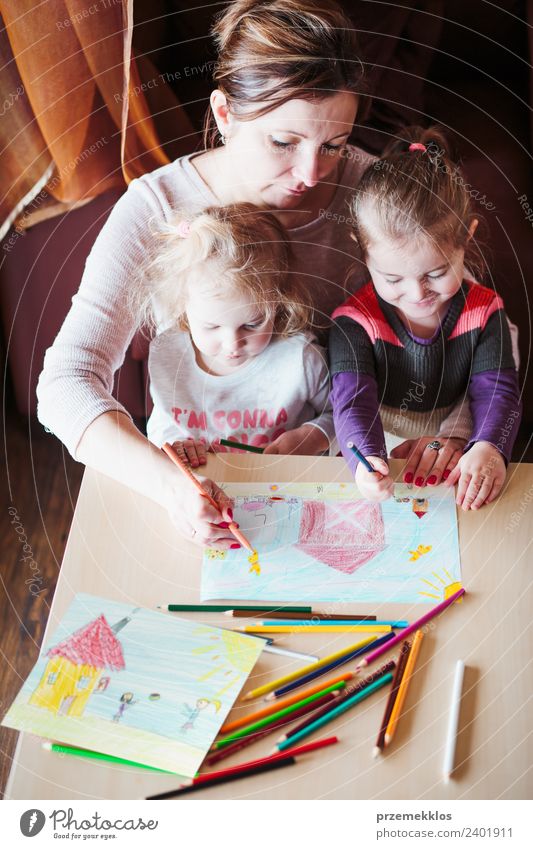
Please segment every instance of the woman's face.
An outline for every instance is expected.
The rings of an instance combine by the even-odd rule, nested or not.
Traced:
[[[345,146],[353,125],[357,109],[357,96],[347,92],[339,92],[320,100],[310,101],[297,99],[289,101],[260,117],[247,121],[241,121],[226,111],[223,125],[218,121],[226,141],[226,155],[233,189],[236,199],[249,201],[259,206],[289,210],[308,206],[313,189],[322,183],[334,180],[339,162],[345,154]],[[216,101],[212,98],[213,108],[218,119]]]

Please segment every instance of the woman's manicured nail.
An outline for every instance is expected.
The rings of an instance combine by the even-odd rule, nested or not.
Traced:
[[[406,472],[404,476],[404,482],[408,484],[412,483],[414,475],[410,472]]]
[[[450,473],[450,470],[448,469],[446,469],[443,473],[442,477],[444,481],[445,480],[449,477]]]
[[[229,516],[232,521],[233,519],[233,512],[232,508],[227,508],[227,510],[226,511]]]
[[[229,527],[229,523],[224,521],[224,522],[217,523],[217,526],[223,529],[227,529]]]
[[[233,543],[235,544],[230,545],[230,549],[240,549],[241,547],[242,546],[238,543]]]
[[[432,485],[436,483],[437,479],[437,477],[436,475],[432,475],[428,478],[427,483],[428,485]]]
[[[421,487],[424,483],[424,478],[419,476],[420,477],[417,477],[415,481],[415,485],[418,487]]]

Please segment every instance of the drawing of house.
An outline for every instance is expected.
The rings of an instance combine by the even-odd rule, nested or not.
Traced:
[[[385,548],[384,522],[380,505],[364,501],[346,502],[341,503],[304,500],[302,507],[298,542],[294,547],[340,572],[351,574],[374,557]]]
[[[47,709],[57,714],[73,716],[81,716],[88,700],[104,669],[119,671],[125,668],[125,664],[121,645],[115,634],[131,620],[128,616],[111,628],[102,614],[94,620],[76,631],[65,640],[50,649],[47,653],[49,659],[40,682],[29,700],[30,704]]]

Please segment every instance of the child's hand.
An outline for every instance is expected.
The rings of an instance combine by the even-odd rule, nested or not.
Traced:
[[[372,473],[367,470],[363,463],[359,462],[355,474],[355,480],[358,488],[362,495],[369,500],[376,501],[384,501],[393,495],[393,480],[389,473],[389,469],[387,463],[379,457],[370,456],[366,458],[376,471]]]
[[[280,436],[264,449],[264,454],[286,454],[309,455],[317,455],[329,450],[329,440],[320,428],[309,425],[303,425],[298,428],[288,431]]]
[[[391,451],[390,456],[395,459],[409,459],[403,470],[403,483],[413,483],[418,487],[426,485],[435,486],[446,480],[461,458],[463,450],[466,444],[466,440],[452,437],[439,440],[435,437],[425,437],[421,438],[406,440]],[[428,447],[433,441],[439,441],[441,445],[439,451]]]
[[[184,463],[189,464],[195,468],[201,465],[205,465],[207,461],[206,458],[206,444],[200,440],[195,440],[190,438],[185,440],[174,442],[173,446],[179,457]]]
[[[458,481],[456,504],[466,511],[470,509],[477,510],[485,503],[489,503],[495,500],[502,488],[506,475],[506,467],[504,459],[496,447],[487,442],[481,441],[474,444],[461,458],[449,476],[446,482],[446,486],[452,486]]]

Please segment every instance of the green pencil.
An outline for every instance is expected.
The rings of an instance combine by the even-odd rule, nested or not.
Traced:
[[[315,701],[320,698],[329,693],[338,691],[347,685],[342,681],[333,684],[285,708],[260,719],[255,722],[240,729],[216,742],[215,747],[219,749],[268,725]]]
[[[263,448],[247,444],[243,444],[233,440],[220,439],[220,444],[228,447],[232,447],[254,453],[262,454],[265,450]]]
[[[61,754],[71,755],[118,764],[130,766],[163,773],[176,774],[170,771],[161,769],[137,762],[99,752],[57,743],[47,741],[42,744],[43,749]]]
[[[277,607],[272,604],[268,606],[250,605],[245,606],[230,603],[226,604],[215,605],[187,604],[172,604],[158,605],[158,608],[176,612],[178,611],[201,612],[223,612],[233,610],[238,610],[256,612],[269,612],[273,611],[294,612],[300,612],[311,613],[313,608],[304,606],[294,607]]]

